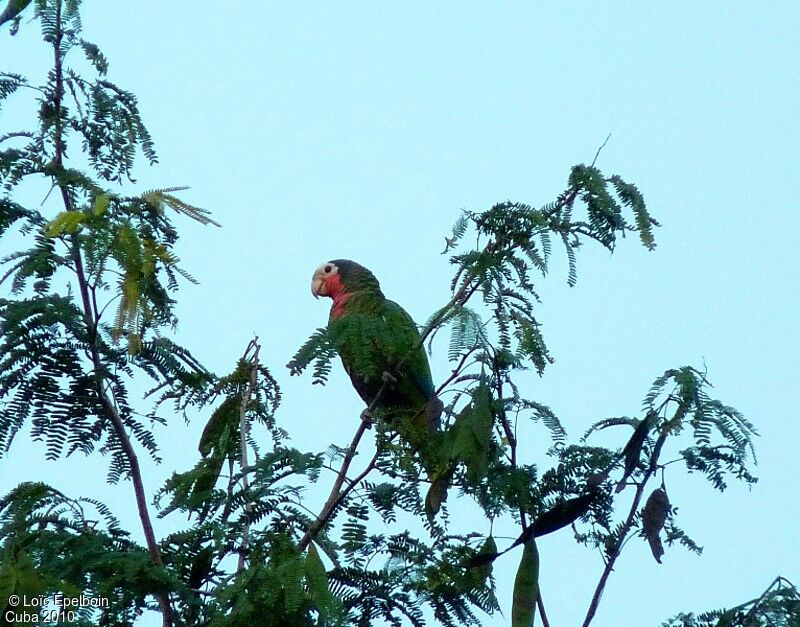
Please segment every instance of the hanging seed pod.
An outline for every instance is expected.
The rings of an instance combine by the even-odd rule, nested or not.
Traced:
[[[624,460],[624,472],[623,476],[618,483],[616,489],[617,493],[621,492],[625,487],[627,479],[633,474],[639,462],[643,445],[648,434],[654,425],[657,417],[651,411],[637,426],[623,450]]]
[[[512,605],[512,627],[533,627],[538,595],[539,554],[534,539],[530,538],[525,544],[515,580]]]
[[[22,11],[27,7],[31,0],[9,0],[7,5],[0,15],[0,25],[17,18]]]
[[[670,506],[668,496],[663,488],[658,488],[651,493],[642,511],[642,531],[649,543],[654,557],[658,563],[661,563],[661,556],[663,556],[664,552],[659,533],[663,528],[670,510]]]

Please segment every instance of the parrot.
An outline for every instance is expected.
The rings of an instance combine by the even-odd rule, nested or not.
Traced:
[[[329,335],[355,390],[367,406],[362,418],[368,420],[375,416],[383,418],[417,453],[431,483],[425,502],[426,514],[431,521],[446,499],[449,477],[452,473],[437,451],[441,442],[441,418],[443,403],[436,395],[429,364],[418,329],[410,315],[398,304],[385,297],[377,279],[370,270],[352,260],[336,259],[322,264],[313,272],[311,290],[314,298],[327,297],[333,299],[328,322]]]

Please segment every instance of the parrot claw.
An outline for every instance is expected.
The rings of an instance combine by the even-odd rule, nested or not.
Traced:
[[[368,408],[367,408],[362,411],[360,416],[362,421],[366,423],[367,429],[371,428],[373,420],[372,415]]]
[[[384,382],[389,383],[397,383],[397,378],[393,376],[393,375],[386,371],[385,370],[382,374],[382,378]]]

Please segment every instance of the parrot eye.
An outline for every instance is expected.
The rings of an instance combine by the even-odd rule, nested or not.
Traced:
[[[332,270],[332,266],[329,264],[324,267],[324,271],[326,274],[331,272]]]

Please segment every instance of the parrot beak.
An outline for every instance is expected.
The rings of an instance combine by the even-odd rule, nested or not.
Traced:
[[[323,275],[324,275],[324,271],[320,268],[314,272],[311,285],[311,292],[314,297],[318,298],[321,296],[327,296],[328,294]]]

